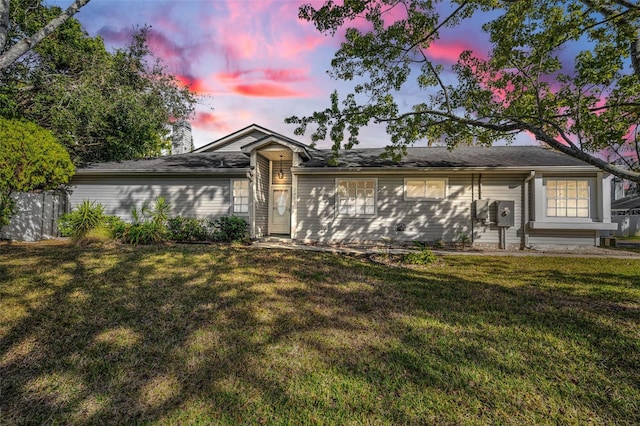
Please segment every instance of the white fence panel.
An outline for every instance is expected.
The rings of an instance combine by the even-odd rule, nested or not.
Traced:
[[[59,236],[57,225],[57,220],[60,215],[66,212],[67,206],[67,198],[66,193],[59,191],[47,191],[43,192],[17,193],[11,195],[16,202],[17,211],[8,225],[0,229],[0,239],[20,241],[36,241],[54,238]]]
[[[640,235],[640,209],[632,209],[628,210],[613,210],[611,219],[613,223],[618,223],[618,230],[614,234],[615,236],[624,237]]]

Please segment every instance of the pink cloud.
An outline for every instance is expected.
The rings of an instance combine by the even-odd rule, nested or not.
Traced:
[[[233,92],[244,96],[277,98],[286,97],[303,97],[304,95],[285,86],[280,84],[266,83],[255,83],[253,84],[240,84],[233,86],[230,88]]]
[[[300,69],[275,69],[265,68],[263,69],[250,69],[238,71],[226,72],[221,72],[216,75],[217,79],[222,82],[228,83],[237,81],[243,78],[248,79],[264,79],[276,82],[296,82],[308,80],[307,73],[308,71]]]
[[[225,133],[229,133],[234,130],[228,123],[225,123],[221,117],[217,115],[210,112],[197,112],[195,117],[192,121],[192,125],[200,129],[208,131],[217,131]]]
[[[235,0],[233,1],[214,1],[207,4],[208,12],[215,8],[215,14],[203,13],[198,23],[199,27],[209,29],[206,37],[209,42],[219,46],[220,51],[224,52],[228,66],[236,67],[243,62],[251,62],[259,60],[270,62],[279,59],[288,60],[292,59],[301,60],[300,55],[311,53],[324,43],[330,43],[332,39],[322,36],[311,24],[297,18],[299,6],[303,4],[304,0],[295,1],[267,0],[257,1]]]
[[[458,41],[448,42],[439,41],[437,42],[432,42],[428,48],[423,50],[430,59],[440,60],[451,64],[456,63],[461,53],[466,50],[474,51],[475,56],[478,56],[477,48],[468,43]]]
[[[213,92],[213,90],[208,84],[206,79],[202,79],[189,75],[175,75],[176,78],[180,84],[189,88],[193,92],[197,94],[207,94]]]
[[[286,58],[293,58],[299,55],[313,51],[330,41],[328,38],[323,36],[318,33],[317,35],[306,35],[301,38],[296,38],[290,37],[282,39],[273,50],[279,52],[280,56]]]

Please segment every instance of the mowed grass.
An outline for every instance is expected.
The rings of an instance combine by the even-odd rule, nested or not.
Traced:
[[[520,257],[447,257],[432,265],[413,269],[387,267],[364,259],[324,253],[255,249],[250,247],[188,246],[81,248],[47,245],[0,245],[0,424],[459,424],[640,424],[640,262],[635,260]]]

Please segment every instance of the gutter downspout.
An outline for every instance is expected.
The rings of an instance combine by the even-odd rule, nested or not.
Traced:
[[[473,245],[474,241],[474,235],[475,231],[474,227],[475,217],[476,216],[475,209],[476,208],[475,203],[475,174],[471,174],[471,194],[472,198],[471,209],[471,245]]]
[[[529,218],[529,189],[528,185],[531,180],[535,177],[536,173],[535,171],[530,171],[530,174],[525,178],[523,183],[524,195],[523,206],[524,204],[523,213],[523,222],[522,229],[523,227],[521,249],[528,248],[529,244],[528,224]]]

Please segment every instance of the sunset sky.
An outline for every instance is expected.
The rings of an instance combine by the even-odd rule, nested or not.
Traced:
[[[91,36],[101,35],[109,48],[124,47],[129,41],[134,26],[148,25],[152,27],[150,46],[155,55],[161,58],[170,71],[202,97],[192,124],[195,147],[200,146],[254,123],[305,142],[309,142],[308,135],[301,137],[293,135],[294,126],[283,123],[289,115],[303,116],[325,108],[334,89],[346,94],[350,86],[330,79],[326,72],[330,67],[330,62],[342,39],[342,32],[333,37],[321,35],[311,24],[298,19],[298,7],[308,0],[93,0],[76,15]],[[470,22],[430,48],[428,53],[446,65],[452,64],[464,48],[486,53],[486,36],[480,32],[481,23]],[[372,128],[362,133],[361,142],[362,147],[383,146],[388,142],[383,128]],[[400,94],[406,106],[415,103],[414,94],[408,92]],[[71,0],[48,0],[47,4],[54,4],[65,8]],[[318,143],[319,148],[330,147],[330,141]]]

